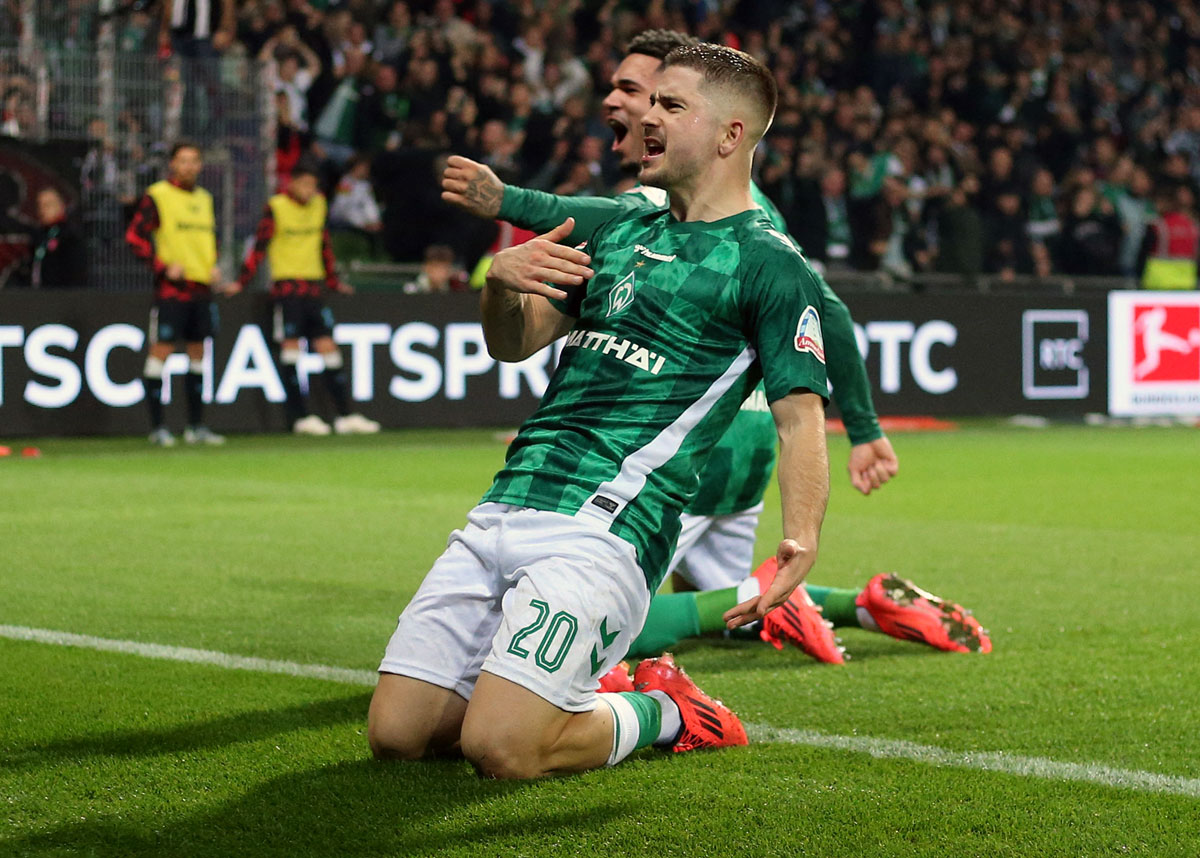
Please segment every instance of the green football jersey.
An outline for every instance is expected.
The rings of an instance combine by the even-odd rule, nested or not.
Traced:
[[[761,502],[774,470],[777,439],[774,423],[761,398],[751,397],[738,413],[724,437],[714,447],[699,476],[700,487],[687,513],[709,516],[731,514],[751,508]],[[584,241],[600,224],[620,214],[659,211],[667,207],[666,191],[642,185],[615,197],[563,197],[507,185],[501,204],[500,217],[532,230],[547,231],[571,215],[577,221],[571,240]],[[834,395],[852,444],[862,444],[883,436],[873,405],[865,366],[859,354],[850,312],[817,272],[823,295],[822,329],[830,359],[828,372]],[[768,197],[754,184],[750,185],[753,199],[780,233],[787,232],[784,218]]]
[[[589,518],[635,546],[650,591],[657,590],[679,534],[679,515],[697,492],[700,466],[761,379],[768,403],[801,389],[828,397],[820,319],[823,296],[815,273],[794,246],[755,209],[714,222],[679,222],[666,210],[645,213],[630,212],[602,226],[587,243],[596,275],[559,308],[578,318],[540,407],[523,425],[508,452],[505,465],[483,499]]]

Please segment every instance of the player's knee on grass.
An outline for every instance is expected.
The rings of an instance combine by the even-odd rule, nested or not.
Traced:
[[[374,758],[382,760],[413,760],[457,755],[463,716],[467,702],[453,692],[410,678],[383,674],[372,698],[368,714],[368,743]]]
[[[550,773],[545,764],[545,749],[539,737],[527,735],[519,736],[502,724],[489,724],[485,717],[464,721],[461,744],[464,757],[474,766],[481,777],[500,779],[531,779],[545,776]]]

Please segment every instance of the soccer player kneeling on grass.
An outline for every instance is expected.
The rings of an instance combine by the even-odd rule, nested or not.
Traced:
[[[494,484],[449,543],[402,615],[385,654],[369,714],[368,737],[376,757],[409,759],[461,753],[485,776],[522,778],[584,770],[616,762],[651,744],[681,750],[746,744],[746,732],[733,712],[701,691],[667,656],[641,662],[625,690],[597,694],[599,680],[618,664],[640,629],[670,559],[700,463],[761,379],[781,441],[779,476],[785,536],[778,549],[779,570],[766,591],[732,608],[725,617],[732,627],[755,621],[785,601],[814,563],[829,486],[823,419],[827,385],[820,330],[821,292],[810,266],[786,238],[768,229],[748,190],[753,149],[769,124],[777,100],[774,81],[760,62],[732,49],[703,45],[677,50],[668,56],[653,106],[647,114],[642,179],[669,191],[670,209],[615,217],[592,233],[585,253],[556,244],[573,229],[570,219],[540,238],[497,254],[482,297],[483,330],[493,357],[517,362],[566,334],[566,348],[542,403],[521,429]]]
[[[288,423],[296,434],[320,435],[376,433],[380,424],[350,410],[343,355],[332,339],[333,315],[322,299],[322,284],[333,292],[352,295],[353,289],[337,278],[326,221],[327,207],[325,197],[319,192],[316,166],[301,162],[294,169],[286,191],[270,197],[256,231],[255,242],[244,261],[238,280],[227,287],[228,292],[240,291],[250,282],[265,256],[271,266],[274,337],[280,345],[281,376],[285,389]],[[301,356],[301,337],[323,358],[325,368],[321,375],[338,415],[331,426],[312,412],[299,380],[298,367]]]

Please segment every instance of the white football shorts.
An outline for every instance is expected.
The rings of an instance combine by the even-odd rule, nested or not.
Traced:
[[[400,617],[379,668],[380,672],[412,677],[452,690],[469,700],[481,670],[508,679],[568,712],[588,711],[594,707],[599,679],[619,662],[642,627],[648,611],[650,595],[633,546],[584,518],[487,502],[469,512],[467,526],[452,533],[447,546]]]
[[[761,502],[752,508],[731,514],[716,516],[701,516],[684,513],[681,517],[681,531],[668,571],[678,573],[700,591],[722,589],[737,586],[752,573],[758,520],[764,506]]]

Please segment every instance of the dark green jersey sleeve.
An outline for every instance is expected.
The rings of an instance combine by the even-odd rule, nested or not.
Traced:
[[[574,217],[577,225],[567,241],[575,244],[588,239],[600,225],[618,216],[637,210],[654,210],[653,204],[638,193],[622,194],[612,198],[563,196],[506,185],[501,202],[499,218],[522,228],[542,233],[559,225],[568,217]]]
[[[796,390],[808,390],[821,396],[827,402],[829,397],[823,338],[821,331],[822,294],[815,274],[805,259],[780,238],[776,249],[756,253],[746,261],[746,268],[742,274],[741,310],[748,337],[757,351],[768,403],[776,401]]]
[[[851,315],[846,305],[836,294],[821,274],[815,271],[825,303],[822,325],[828,362],[827,370],[833,398],[841,414],[851,443],[857,445],[876,440],[883,435],[873,403],[866,367],[858,348]],[[756,185],[752,184],[751,195],[755,202],[764,212],[778,231],[787,233],[786,222],[776,206]]]
[[[834,399],[841,414],[851,444],[858,445],[876,440],[884,436],[873,404],[867,371],[856,341],[853,320],[849,310],[821,275],[817,273],[824,300],[823,331],[828,362],[827,371]]]

